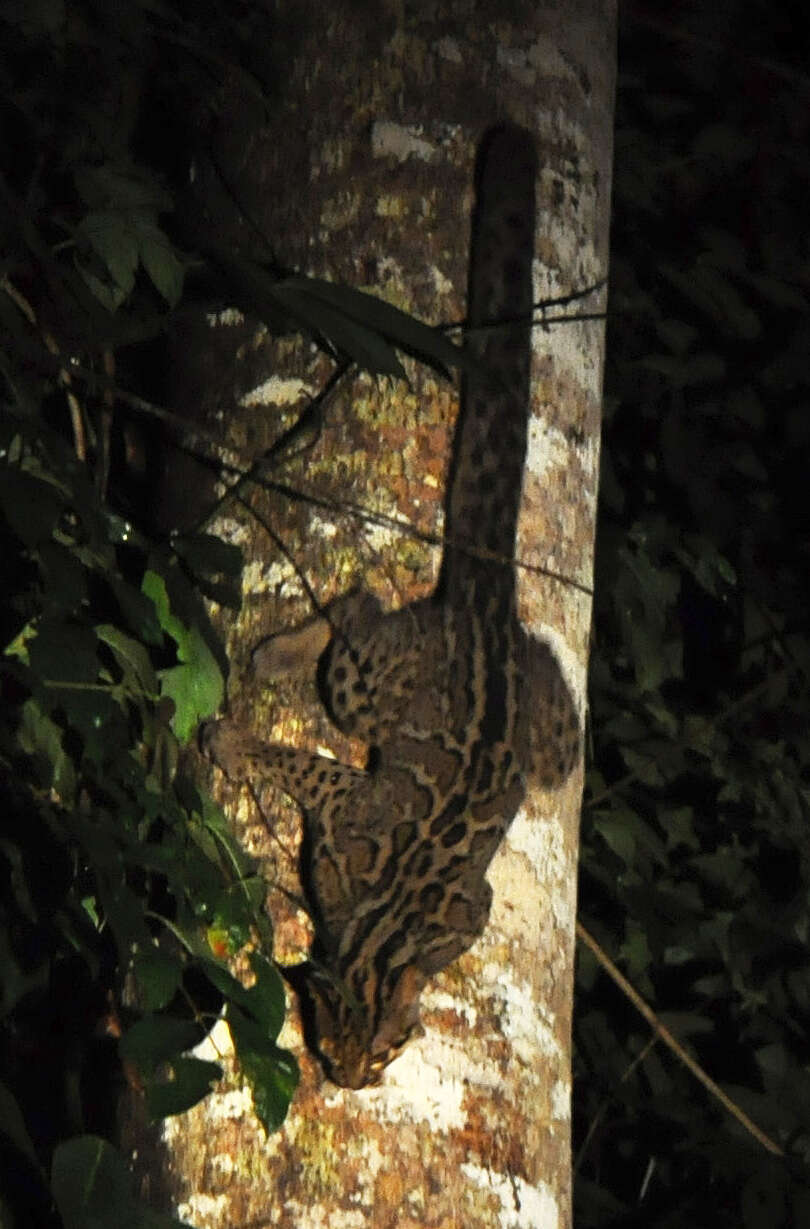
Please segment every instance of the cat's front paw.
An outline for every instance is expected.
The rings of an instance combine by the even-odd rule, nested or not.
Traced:
[[[243,775],[241,770],[248,739],[244,731],[228,720],[210,720],[201,724],[198,731],[198,747],[203,756],[218,767],[231,779],[238,779]]]

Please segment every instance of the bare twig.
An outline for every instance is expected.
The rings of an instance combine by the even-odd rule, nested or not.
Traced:
[[[784,1155],[783,1149],[758,1127],[751,1120],[737,1104],[730,1098],[689,1054],[663,1024],[655,1013],[627,980],[593,937],[581,923],[576,923],[576,934],[594,955],[599,963],[653,1029],[655,1039],[660,1038],[723,1107],[767,1150],[778,1157]]]

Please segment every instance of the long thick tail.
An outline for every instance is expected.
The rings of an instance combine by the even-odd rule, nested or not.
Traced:
[[[538,165],[535,143],[529,131],[509,123],[490,130],[480,145],[476,171],[477,193],[471,245],[466,350],[474,365],[464,373],[449,482],[444,578],[448,584],[472,570],[480,573],[482,552],[489,556],[484,566],[491,568],[495,557],[511,568],[526,446],[531,350],[532,272],[535,220],[535,183]]]

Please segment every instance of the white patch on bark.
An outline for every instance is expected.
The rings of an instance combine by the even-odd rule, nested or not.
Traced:
[[[227,1193],[215,1197],[201,1193],[191,1195],[189,1199],[179,1204],[176,1210],[176,1216],[182,1221],[192,1225],[225,1223],[228,1215],[230,1197]]]
[[[235,327],[244,323],[244,317],[240,310],[232,307],[209,313],[206,318],[209,327]]]
[[[455,64],[463,64],[463,58],[461,49],[456,39],[447,36],[437,40],[434,45],[437,55],[441,58]]]
[[[297,403],[305,396],[314,397],[318,391],[316,387],[298,378],[283,378],[273,375],[239,398],[239,404],[245,407],[264,406],[284,406]]]
[[[410,1045],[388,1070],[380,1087],[363,1090],[362,1097],[369,1102],[377,1102],[374,1111],[382,1121],[398,1123],[426,1122],[432,1132],[445,1132],[462,1128],[466,1125],[465,1098],[468,1083],[461,1076],[465,1070],[469,1077],[469,1059],[458,1053],[458,1046],[429,1031],[421,1041]]]
[[[518,984],[497,962],[488,962],[482,970],[481,982],[495,1001],[500,1001],[500,1023],[503,1036],[509,1040],[517,1054],[530,1066],[536,1063],[538,1050],[548,1056],[556,1059],[559,1055],[559,1044],[552,1028],[543,1018],[527,984]]]
[[[373,154],[377,157],[394,156],[403,162],[412,155],[426,162],[431,162],[437,154],[432,144],[420,136],[414,129],[388,121],[375,121],[372,127],[371,140]]]
[[[493,1193],[499,1198],[501,1206],[497,1222],[501,1229],[557,1229],[560,1220],[559,1211],[551,1188],[544,1181],[533,1186],[517,1175],[496,1173],[489,1169],[472,1163],[463,1163],[460,1167],[462,1173],[480,1188]]]
[[[557,1120],[569,1121],[571,1110],[571,1083],[558,1080],[554,1084],[551,1089],[550,1099],[553,1117]]]
[[[473,1028],[477,1022],[478,1012],[474,1005],[466,1003],[447,993],[433,988],[429,984],[422,996],[422,1004],[431,1011],[451,1010],[459,1014],[463,1014],[468,1025]]]

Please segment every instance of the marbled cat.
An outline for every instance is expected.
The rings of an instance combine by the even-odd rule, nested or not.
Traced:
[[[331,1079],[352,1089],[375,1083],[418,1026],[420,996],[426,981],[470,947],[487,922],[492,894],[484,874],[532,780],[549,789],[565,782],[580,754],[579,718],[572,696],[550,647],[525,632],[517,617],[514,554],[529,409],[536,154],[533,138],[523,129],[506,123],[490,131],[479,150],[470,268],[465,368],[446,495],[445,543],[438,585],[431,597],[387,613],[370,594],[353,592],[332,604],[324,617],[264,642],[253,657],[258,671],[269,678],[305,657],[316,664],[323,700],[337,727],[369,745],[367,770],[261,739],[226,721],[210,724],[202,736],[207,753],[233,779],[273,782],[299,802],[304,818],[301,873],[316,933],[303,979],[313,1015],[315,1047]]]

